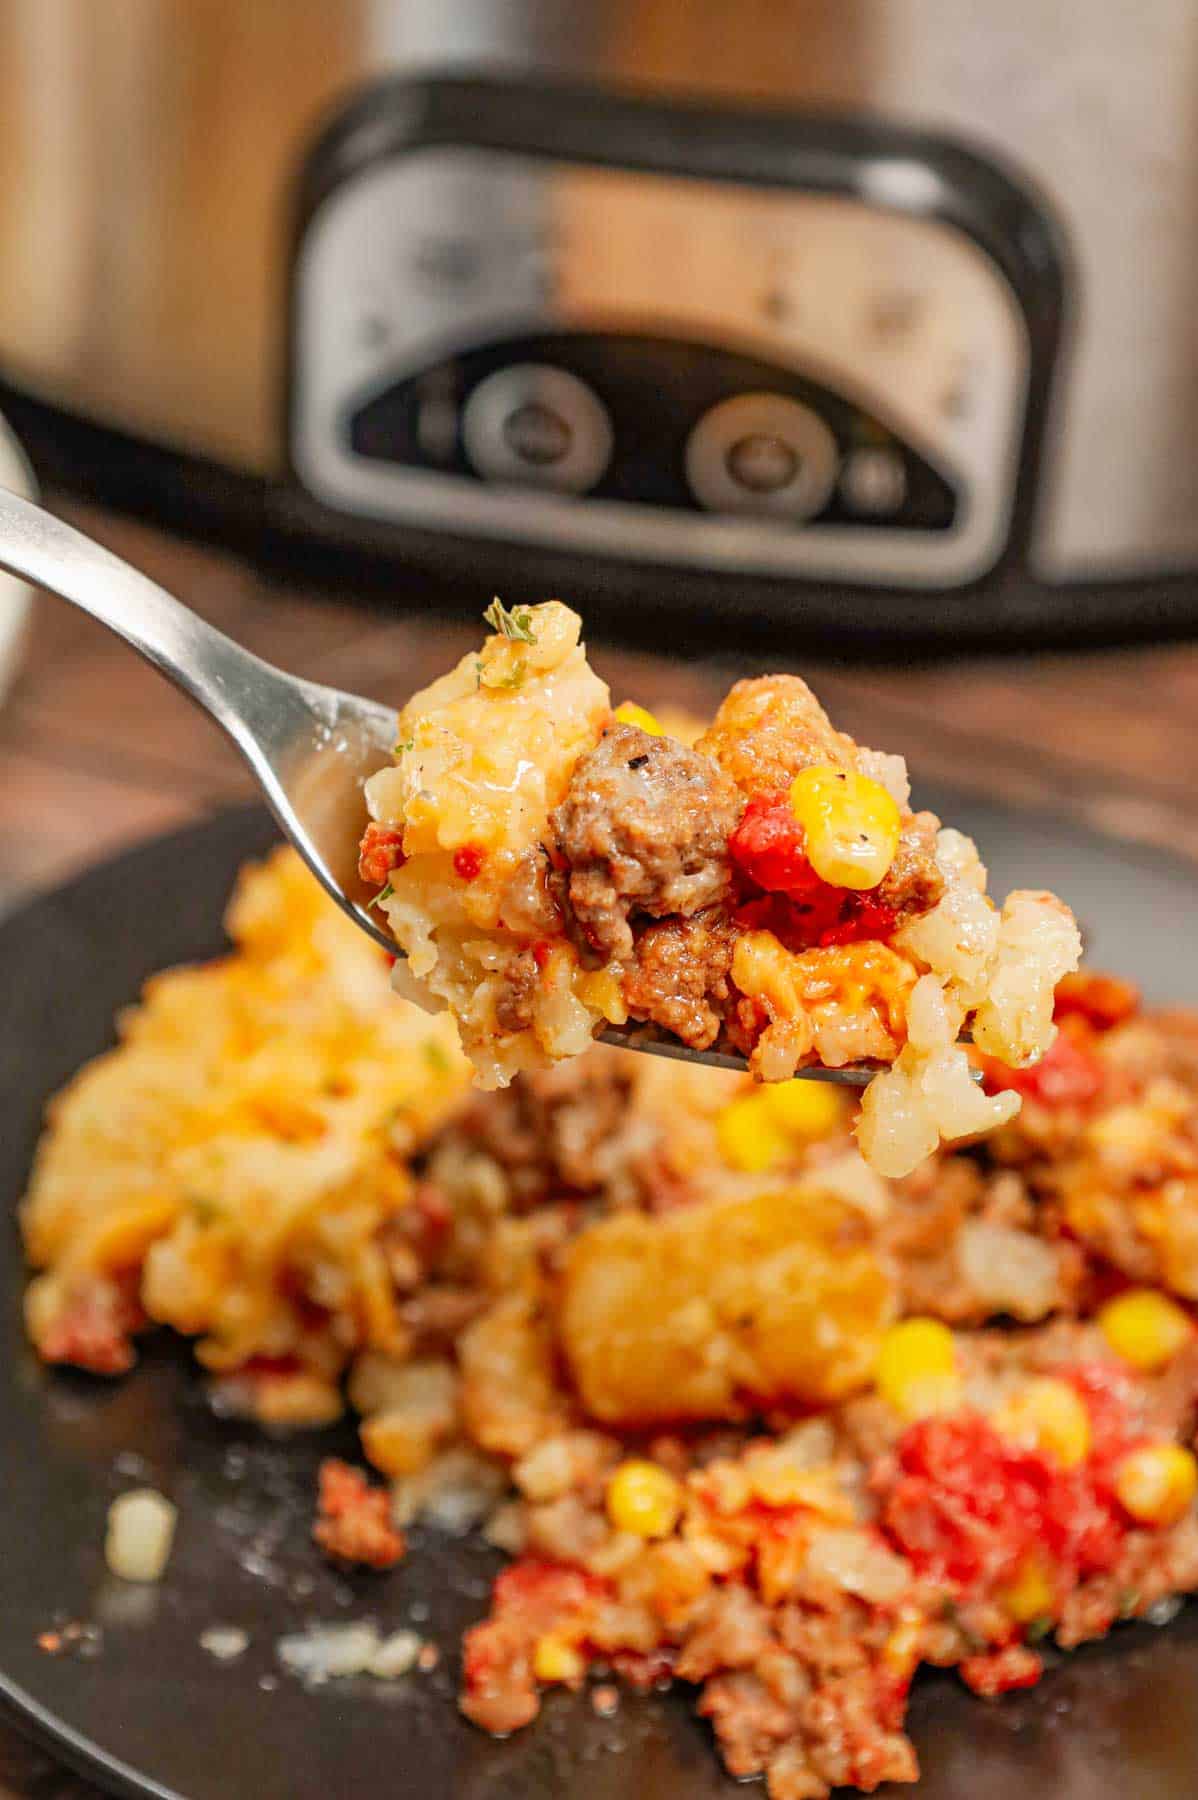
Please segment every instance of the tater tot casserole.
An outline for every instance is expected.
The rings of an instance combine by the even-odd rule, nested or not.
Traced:
[[[159,974],[121,1019],[119,1045],[84,1069],[53,1102],[20,1217],[30,1264],[27,1327],[41,1357],[117,1377],[134,1361],[139,1331],[163,1323],[192,1339],[216,1403],[269,1425],[320,1424],[353,1407],[372,1477],[331,1459],[322,1472],[314,1536],[329,1557],[384,1569],[406,1554],[406,1527],[480,1531],[510,1559],[461,1650],[461,1708],[480,1728],[504,1734],[530,1725],[548,1688],[689,1685],[731,1775],[762,1775],[771,1800],[806,1800],[919,1775],[903,1718],[919,1665],[951,1666],[981,1696],[1035,1683],[1049,1642],[1067,1649],[1133,1615],[1157,1619],[1197,1584],[1198,1018],[1144,1010],[1128,984],[1088,972],[1057,978],[1074,954],[1059,904],[1028,895],[991,909],[968,840],[900,815],[924,847],[927,905],[882,946],[903,967],[901,1025],[876,1053],[927,1095],[936,1056],[973,1062],[991,1135],[940,1149],[922,1124],[902,1156],[873,1155],[842,1094],[822,1084],[741,1076],[582,1046],[612,997],[569,938],[553,946],[522,1026],[492,1041],[507,965],[491,958],[530,841],[508,803],[490,824],[459,757],[499,692],[543,729],[547,767],[530,774],[515,740],[488,726],[496,783],[519,796],[534,835],[570,798],[570,766],[640,724],[615,721],[578,648],[576,622],[561,609],[538,617],[534,645],[496,633],[479,678],[458,671],[403,715],[413,741],[374,799],[380,821],[405,815],[405,861],[390,872],[389,916],[497,1079],[517,1081],[479,1093],[447,1013],[434,1017],[392,994],[387,957],[330,905],[288,851],[244,872],[228,913],[233,948],[221,962]],[[754,683],[735,691],[705,743],[724,783],[763,766]],[[486,851],[477,880],[451,873],[469,845]],[[856,773],[867,755],[846,742],[835,765]],[[791,982],[806,955],[776,938]],[[968,1004],[975,1046],[952,1047]],[[530,931],[541,892],[524,866]],[[532,656],[530,685],[499,686]],[[1030,957],[1042,985],[1023,993]]]

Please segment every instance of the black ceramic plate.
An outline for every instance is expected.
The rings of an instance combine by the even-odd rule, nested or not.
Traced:
[[[195,1800],[328,1800],[335,1796],[383,1792],[392,1800],[493,1800],[571,1795],[572,1800],[727,1800],[737,1789],[719,1773],[708,1734],[683,1695],[624,1701],[615,1720],[598,1720],[584,1698],[554,1695],[535,1728],[494,1744],[461,1721],[453,1706],[458,1632],[481,1612],[496,1558],[480,1544],[418,1537],[408,1562],[392,1575],[343,1580],[324,1567],[307,1542],[314,1467],[321,1453],[353,1446],[351,1429],[273,1444],[208,1414],[184,1351],[164,1340],[150,1342],[135,1373],[117,1384],[39,1370],[26,1351],[19,1318],[23,1273],[15,1230],[0,1229],[0,1701],[70,1762],[118,1792]],[[238,863],[271,842],[271,826],[257,813],[229,816],[137,850],[32,905],[0,927],[0,1192],[11,1213],[22,1188],[44,1100],[81,1062],[111,1042],[111,1019],[154,968],[219,950],[221,911]],[[918,1685],[910,1722],[924,1768],[924,1800],[1022,1800],[1031,1792],[1078,1800],[1118,1795],[1187,1800],[1198,1790],[1198,1606],[1161,1630],[1130,1626],[1056,1667],[1035,1691],[987,1705],[941,1676]],[[934,793],[925,800],[979,837],[996,888],[1050,884],[1073,900],[1087,928],[1093,956],[1138,979],[1154,999],[1198,1002],[1198,972],[1192,956],[1193,876],[1181,863]],[[308,1692],[276,1665],[275,1639],[309,1621],[372,1617],[388,1628],[410,1623],[446,1647],[441,1669],[390,1685],[355,1680]],[[175,1553],[161,1589],[123,1588],[105,1579],[101,1548],[106,1507],[116,1491],[142,1478],[174,1494],[182,1512]],[[99,1654],[48,1656],[36,1646],[39,1633],[69,1620],[101,1627]],[[252,1642],[240,1661],[220,1665],[199,1646],[200,1633],[214,1624],[243,1626]]]

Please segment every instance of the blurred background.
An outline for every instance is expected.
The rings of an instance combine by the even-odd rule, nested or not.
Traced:
[[[1073,811],[1104,831],[1198,854],[1198,803],[1189,772],[1198,699],[1198,458],[1198,12],[1189,1],[1035,0],[737,0],[135,0],[0,0],[0,481],[32,489],[262,654],[304,674],[397,700],[467,647],[486,602],[562,595],[583,607],[596,660],[617,694],[707,709],[738,668],[801,667],[847,730],[907,754],[915,771],[1027,807]],[[234,754],[173,692],[85,619],[7,583],[0,603],[0,907],[129,841],[250,794]]]

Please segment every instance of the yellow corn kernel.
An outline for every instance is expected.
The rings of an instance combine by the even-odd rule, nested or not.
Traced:
[[[664,735],[663,728],[652,713],[635,703],[626,701],[615,710],[614,717],[620,722],[636,726],[648,734],[654,736]]]
[[[961,1385],[952,1333],[943,1323],[932,1318],[908,1318],[891,1327],[883,1337],[875,1372],[875,1385],[882,1398],[908,1420],[951,1409],[960,1403]]]
[[[1016,1622],[1026,1624],[1051,1614],[1054,1602],[1053,1592],[1039,1558],[1033,1553],[1026,1558],[1014,1580],[1000,1595],[1001,1603]]]
[[[924,1617],[916,1608],[904,1607],[900,1612],[898,1620],[882,1645],[882,1658],[891,1672],[901,1678],[906,1678],[914,1669],[919,1659],[924,1629]]]
[[[841,1091],[834,1084],[807,1080],[793,1080],[764,1085],[760,1097],[772,1121],[790,1137],[803,1142],[818,1141],[843,1128],[847,1121],[849,1106]]]
[[[889,870],[896,853],[901,826],[901,811],[889,792],[874,780],[855,772],[822,765],[804,769],[790,786],[790,807],[804,831],[806,856],[817,874],[828,883],[857,890],[875,888]]]
[[[536,1680],[547,1683],[555,1682],[573,1685],[582,1681],[586,1668],[585,1658],[575,1646],[559,1635],[551,1632],[538,1639],[534,1648],[533,1669]]]
[[[1153,1371],[1171,1360],[1193,1336],[1193,1326],[1189,1316],[1178,1304],[1157,1290],[1136,1289],[1117,1296],[1099,1311],[1098,1323],[1110,1347],[1122,1358],[1138,1370]]]
[[[1088,1412],[1079,1394],[1068,1382],[1052,1377],[1031,1379],[1000,1407],[993,1420],[995,1429],[1010,1441],[1052,1457],[1063,1468],[1075,1467],[1085,1459],[1091,1446],[1091,1430]]]
[[[1185,1514],[1198,1492],[1198,1463],[1191,1452],[1173,1442],[1143,1446],[1128,1453],[1117,1465],[1114,1475],[1114,1491],[1125,1510],[1138,1522],[1159,1527],[1174,1524]]]
[[[716,1120],[717,1140],[721,1154],[732,1168],[750,1173],[758,1173],[783,1165],[793,1154],[793,1142],[778,1126],[767,1104],[768,1088],[758,1092],[740,1096],[722,1109]]]
[[[620,1464],[609,1479],[606,1495],[606,1506],[609,1520],[616,1529],[648,1539],[666,1537],[673,1529],[681,1512],[682,1493],[678,1482],[661,1466],[646,1460],[631,1459]]]

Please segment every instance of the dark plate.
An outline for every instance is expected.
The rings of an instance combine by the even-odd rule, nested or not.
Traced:
[[[0,1588],[0,1701],[70,1762],[119,1792],[200,1800],[319,1800],[356,1793],[480,1800],[569,1794],[579,1800],[704,1800],[736,1791],[719,1772],[706,1727],[692,1718],[685,1695],[624,1702],[615,1720],[598,1720],[585,1700],[555,1695],[535,1728],[496,1745],[461,1721],[452,1705],[458,1632],[480,1613],[496,1558],[481,1545],[418,1538],[407,1564],[390,1576],[342,1580],[323,1566],[307,1542],[313,1471],[322,1452],[353,1447],[351,1429],[271,1444],[207,1412],[185,1353],[165,1339],[150,1342],[134,1375],[114,1384],[38,1369],[26,1351],[19,1318],[23,1275],[17,1235],[0,1230],[0,1514],[4,1527]],[[265,817],[243,812],[135,850],[32,905],[0,927],[0,1093],[3,1097],[0,1184],[10,1211],[20,1196],[45,1096],[111,1039],[111,1017],[153,969],[221,948],[220,915],[237,865],[273,839]],[[1187,1800],[1198,1790],[1198,1606],[1161,1631],[1129,1626],[1053,1670],[1037,1690],[990,1705],[969,1698],[950,1677],[921,1682],[911,1710],[927,1799],[1020,1800],[1030,1792],[1106,1800],[1113,1794]],[[1093,956],[1141,980],[1152,999],[1198,1001],[1198,977],[1186,928],[1193,915],[1193,872],[1165,858],[935,792],[923,798],[979,837],[991,863],[993,888],[1048,883],[1073,900],[1086,924]],[[388,1686],[355,1681],[308,1692],[276,1666],[274,1640],[310,1620],[370,1617],[389,1627],[412,1622],[447,1648],[441,1669]],[[175,1552],[162,1589],[123,1588],[105,1579],[101,1550],[105,1510],[115,1491],[143,1478],[173,1493],[182,1512]],[[39,1632],[68,1619],[101,1626],[100,1654],[51,1657],[36,1647]],[[253,1641],[238,1663],[219,1665],[198,1644],[212,1624],[242,1625]]]

